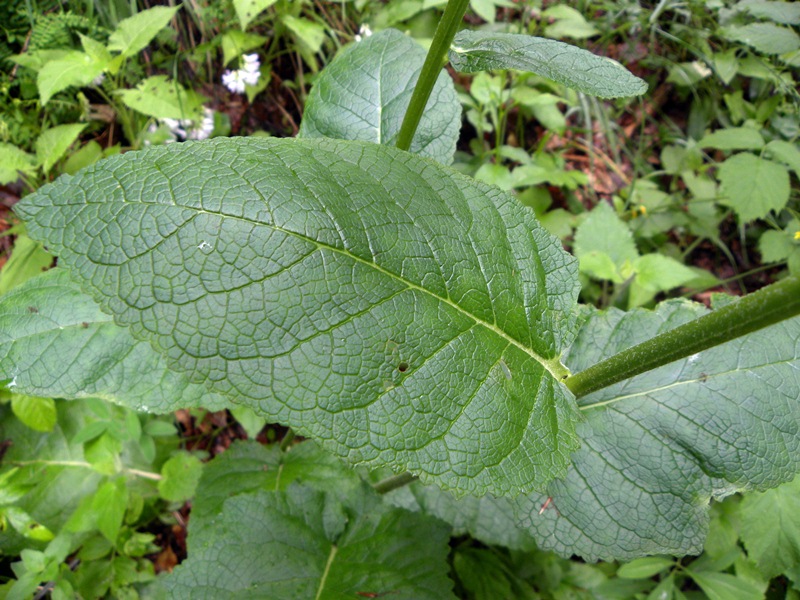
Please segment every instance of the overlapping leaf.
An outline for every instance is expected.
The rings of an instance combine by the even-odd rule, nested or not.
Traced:
[[[225,500],[220,513],[212,518],[193,517],[188,544],[189,557],[164,581],[172,598],[211,599],[253,597],[293,600],[299,598],[329,599],[390,596],[398,599],[433,600],[452,597],[452,582],[447,578],[448,527],[430,518],[383,505],[375,494],[365,486],[353,491],[344,504],[330,494],[295,484],[286,491],[242,493]]]
[[[576,446],[574,402],[561,384],[559,356],[573,334],[573,310],[577,286],[574,262],[515,199],[414,155],[378,145],[328,140],[262,140],[250,138],[156,148],[111,159],[42,189],[18,205],[33,237],[46,241],[60,259],[135,336],[149,339],[179,369],[216,392],[237,397],[266,416],[316,438],[352,463],[387,464],[419,473],[423,479],[468,492],[515,493],[539,487],[564,471]]]
[[[102,313],[96,302],[71,282],[66,271],[55,269],[30,280],[0,298],[0,379],[4,379],[12,391],[30,395],[72,399],[92,397],[101,397],[140,410],[167,412],[180,407],[202,406],[212,409],[223,407],[226,401],[200,385],[190,383],[186,376],[167,370],[166,359],[155,352],[148,343],[135,340],[127,329],[116,326],[109,315]]]
[[[323,137],[367,141],[387,145],[394,145],[426,55],[425,50],[410,38],[396,30],[390,29],[375,34],[343,50],[325,69],[315,83],[306,105],[299,136],[309,138]],[[461,123],[461,109],[451,78],[443,71],[437,80],[411,145],[411,152],[432,158],[445,165],[452,162]]]
[[[587,51],[562,42],[525,35],[464,30],[458,33],[454,39],[449,55],[451,63],[456,70],[469,73],[486,70],[513,69],[528,71],[553,80],[566,86],[591,95],[608,98],[642,95],[647,89],[647,83],[635,76],[619,63],[611,59],[595,55]]]
[[[648,553],[686,554],[700,552],[707,527],[708,500],[746,489],[762,490],[792,478],[800,466],[800,318],[795,318],[670,364],[582,398],[579,404],[587,419],[577,428],[583,442],[566,477],[548,486],[552,506],[539,514],[546,497],[534,495],[516,500],[520,523],[534,534],[542,547],[567,555],[574,553],[590,558],[629,558]],[[567,365],[577,372],[600,360],[700,315],[706,309],[686,302],[669,302],[652,311],[594,313],[580,332],[567,358]]]

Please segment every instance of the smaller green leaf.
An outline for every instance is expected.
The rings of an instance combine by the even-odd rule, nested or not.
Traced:
[[[790,188],[789,173],[783,165],[761,158],[749,153],[740,153],[729,158],[721,164],[717,174],[724,198],[723,203],[732,207],[741,221],[746,222],[765,217],[772,211],[778,211],[784,208],[789,199]]]
[[[118,51],[125,57],[130,57],[135,55],[146,47],[158,33],[162,29],[166,26],[180,8],[180,6],[173,7],[157,6],[140,12],[133,16],[120,21],[115,30],[109,38],[108,49],[114,51]]]
[[[4,185],[15,182],[19,177],[19,173],[30,174],[35,173],[35,162],[34,157],[16,146],[12,144],[0,142],[0,185]]]
[[[45,173],[49,172],[55,163],[62,158],[69,148],[77,139],[86,126],[85,124],[68,124],[56,126],[45,131],[37,138],[35,145],[37,158]]]
[[[0,271],[0,296],[40,274],[53,263],[53,256],[44,250],[41,244],[33,241],[27,235],[19,233],[15,241],[11,256]]]
[[[698,572],[687,570],[688,573],[710,600],[763,600],[762,592],[752,584],[731,574],[712,572]]]
[[[46,62],[39,71],[37,77],[37,84],[42,104],[47,104],[53,95],[72,86],[80,87],[87,85],[103,73],[106,66],[96,61],[88,54],[75,51],[67,54],[61,59]]]
[[[119,477],[112,481],[108,481],[99,488],[92,501],[92,509],[95,516],[97,528],[111,543],[115,545],[122,524],[129,497],[127,486],[124,478]]]
[[[683,285],[696,278],[695,271],[670,257],[661,254],[653,253],[638,257],[632,264],[632,270],[637,274],[631,285],[629,304],[629,308],[640,306],[652,300],[658,292],[667,291]]]
[[[245,431],[249,439],[255,439],[258,434],[265,425],[266,421],[263,417],[256,414],[253,410],[246,406],[238,405],[229,409],[236,420],[242,427]]]
[[[96,64],[108,66],[112,60],[112,56],[104,44],[88,36],[79,33],[81,44],[85,52]]]
[[[800,36],[790,28],[782,27],[768,23],[752,23],[747,25],[726,27],[721,30],[722,37],[730,41],[740,42],[748,45],[762,53],[770,55],[777,55],[792,52],[800,48]]]
[[[740,127],[736,128],[725,128],[706,135],[698,142],[698,146],[705,148],[713,148],[723,150],[758,150],[764,147],[764,141],[762,136],[754,129],[747,127]]]
[[[283,23],[311,53],[315,54],[321,50],[322,45],[326,38],[326,31],[324,27],[318,23],[304,18],[300,18],[287,15],[282,17]]]
[[[161,473],[162,477],[158,484],[159,493],[164,499],[174,502],[182,502],[191,498],[194,494],[203,471],[203,463],[195,456],[187,452],[179,452],[173,456],[163,465]]]
[[[625,280],[620,270],[626,263],[635,261],[639,256],[631,231],[607,203],[601,202],[589,213],[576,230],[573,252],[579,260],[580,270],[593,277],[620,283]]]
[[[767,144],[764,150],[766,157],[786,165],[795,172],[798,178],[800,178],[800,149],[797,144],[781,140],[773,140]]]
[[[777,0],[740,0],[735,6],[736,9],[743,9],[753,16],[770,20],[774,22],[791,25],[800,25],[800,5],[796,2]]]
[[[269,39],[265,37],[236,30],[232,30],[225,33],[221,38],[221,44],[223,52],[223,64],[227,65],[247,52],[256,48],[262,47]]]
[[[661,557],[646,557],[637,559],[621,566],[616,573],[618,577],[626,579],[647,579],[675,565],[675,560]]]
[[[45,432],[52,431],[56,424],[57,420],[57,414],[54,400],[47,398],[43,398],[32,396],[25,396],[17,394],[12,394],[11,399],[11,406],[14,413],[25,425],[36,431]]]
[[[542,18],[554,21],[545,27],[545,35],[550,38],[560,39],[562,38],[585,39],[597,35],[601,32],[590,23],[586,19],[579,11],[565,4],[560,4],[550,7],[542,12]]]
[[[214,599],[266,597],[276,600],[307,598],[325,599],[391,596],[420,600],[452,599],[452,582],[447,578],[448,528],[435,520],[399,509],[386,507],[366,485],[354,490],[343,504],[330,494],[295,484],[285,492],[259,492],[237,495],[226,500],[221,513],[210,518],[193,517],[188,543],[189,557],[164,580],[172,598]]]
[[[278,0],[233,0],[233,4],[236,14],[241,26],[242,30],[246,30],[249,24],[261,13],[274,4]]]
[[[608,58],[597,56],[585,50],[557,41],[517,34],[496,33],[472,31],[462,31],[456,35],[449,54],[452,65],[458,71],[470,73],[486,70],[515,69],[532,72],[587,94],[608,98],[642,95],[647,89],[647,83],[635,76],[619,63]]]
[[[103,157],[103,149],[96,141],[91,140],[69,156],[62,166],[63,172],[73,175],[81,169],[95,163]]]
[[[206,98],[192,90],[188,90],[174,80],[169,80],[165,75],[157,75],[140,82],[135,89],[123,90],[118,92],[124,104],[129,107],[146,115],[161,119],[167,118],[196,120],[200,118],[203,104]]]
[[[793,481],[762,493],[750,493],[745,495],[741,505],[741,536],[750,557],[756,561],[764,576],[771,578],[781,574],[800,563],[800,477],[796,477]]]

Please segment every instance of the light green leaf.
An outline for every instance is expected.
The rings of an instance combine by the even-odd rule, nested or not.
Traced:
[[[713,148],[723,150],[758,150],[764,147],[764,141],[759,132],[754,129],[747,127],[732,127],[719,130],[706,135],[698,142],[698,146],[702,148]]]
[[[717,176],[721,185],[721,192],[726,197],[723,203],[732,207],[741,221],[746,222],[765,217],[772,211],[780,211],[788,202],[790,190],[789,173],[784,166],[748,153],[740,153],[729,158],[720,165]]]
[[[69,148],[77,139],[86,126],[85,124],[68,124],[56,126],[45,131],[37,138],[35,145],[38,162],[42,165],[44,172],[48,173],[58,160],[62,158]]]
[[[162,119],[166,118],[199,120],[202,116],[202,107],[207,98],[192,90],[188,90],[176,81],[172,80],[163,75],[158,75],[146,79],[138,84],[135,89],[121,90],[118,93],[125,105],[146,115]]]
[[[545,36],[558,39],[566,37],[576,39],[585,39],[597,35],[601,32],[585,19],[585,17],[577,10],[565,4],[559,4],[542,11],[542,18],[555,21],[545,27]]]
[[[233,138],[155,148],[114,157],[30,195],[16,206],[34,239],[44,239],[70,269],[134,335],[146,337],[170,359],[170,364],[218,393],[232,394],[268,419],[290,425],[351,462],[413,470],[425,480],[466,492],[513,493],[538,486],[564,471],[577,441],[573,434],[575,412],[572,398],[559,382],[564,373],[558,358],[572,336],[577,283],[573,260],[514,198],[415,155],[379,145],[331,140]]]
[[[255,439],[266,424],[265,419],[246,406],[236,406],[229,409],[231,413],[239,424],[245,431],[249,439]]]
[[[299,136],[309,138],[323,137],[366,141],[393,146],[396,142],[402,121],[426,54],[425,50],[410,38],[395,30],[389,29],[375,34],[344,49],[322,72],[311,91],[300,128]],[[435,85],[411,145],[411,152],[432,158],[443,164],[450,164],[453,159],[461,123],[461,110],[452,80],[446,72],[442,72]]]
[[[256,48],[263,46],[269,39],[265,37],[236,30],[231,30],[221,36],[221,44],[223,52],[223,64],[227,65],[233,60],[240,57],[247,52]]]
[[[800,476],[793,481],[762,493],[752,493],[745,495],[741,505],[741,536],[750,557],[756,561],[763,575],[769,578],[775,577],[800,564]]]
[[[800,318],[794,318],[588,395],[578,402],[586,419],[578,428],[582,442],[567,476],[549,485],[547,492],[556,510],[539,511],[546,498],[543,494],[514,499],[520,524],[534,534],[541,549],[552,549],[563,555],[578,554],[588,559],[631,559],[647,554],[699,554],[708,527],[708,501],[743,490],[763,490],[793,478],[800,469],[800,379],[796,376],[800,355]],[[663,303],[654,310],[592,312],[565,359],[574,373],[622,350],[706,313],[703,306],[678,300]]]
[[[110,316],[102,312],[95,302],[70,281],[67,273],[59,268],[27,281],[0,298],[0,379],[9,379],[12,391],[28,395],[67,398],[102,397],[141,410],[168,412],[179,407],[205,405],[212,409],[223,406],[223,401],[218,395],[210,393],[201,385],[190,383],[186,377],[168,370],[165,359],[154,352],[148,343],[134,340],[128,330],[114,325]]]
[[[752,23],[741,26],[732,26],[721,29],[721,35],[727,40],[744,43],[765,54],[774,55],[789,53],[800,48],[800,36],[792,29],[768,23]]]
[[[18,394],[11,394],[11,406],[14,413],[25,425],[36,431],[43,432],[47,432],[52,431],[56,424],[57,418],[55,403],[52,399],[32,396],[26,396]]]
[[[91,140],[69,156],[62,166],[62,171],[69,174],[74,174],[81,169],[94,163],[103,157],[103,149],[95,140]]]
[[[105,69],[106,65],[93,59],[90,55],[77,51],[68,53],[62,59],[47,61],[39,71],[37,77],[37,84],[42,104],[47,104],[53,95],[72,86],[82,87],[88,85],[96,78],[102,74]]]
[[[792,220],[783,231],[769,230],[763,233],[759,239],[758,247],[762,256],[762,260],[767,263],[784,261],[796,254],[800,254],[800,240],[794,236],[800,235],[800,221]]]
[[[109,38],[108,49],[112,51],[119,51],[123,57],[132,57],[145,48],[162,29],[166,27],[181,6],[170,7],[162,6],[157,6],[140,12],[133,16],[122,20]]]
[[[0,295],[4,295],[13,288],[36,276],[41,275],[44,270],[52,264],[54,257],[44,250],[41,244],[33,241],[25,234],[18,234],[14,244],[11,256],[0,271]]]
[[[791,25],[800,25],[800,6],[795,2],[783,0],[742,0],[735,5],[736,10],[742,8],[752,15],[758,17],[770,20],[774,22]]]
[[[285,15],[281,17],[283,23],[312,54],[319,52],[326,37],[326,32],[325,27],[318,23],[307,19]]]
[[[800,178],[800,149],[797,144],[780,140],[773,140],[766,145],[765,149],[765,153],[767,157],[784,164],[788,166],[794,171],[798,178]]]
[[[698,572],[687,569],[688,573],[710,600],[762,600],[764,596],[761,590],[749,582],[730,574],[713,572]]]
[[[639,257],[631,231],[607,203],[601,201],[589,214],[578,227],[575,234],[574,253],[579,260],[581,270],[593,277],[620,283],[625,280],[620,269],[627,263],[631,263]]]
[[[33,156],[12,144],[0,142],[0,185],[5,185],[17,181],[20,172],[30,175],[35,172],[36,166],[35,161]]]
[[[458,71],[470,73],[487,70],[514,69],[531,72],[551,79],[566,86],[591,95],[607,98],[642,95],[647,89],[647,84],[617,62],[608,58],[595,55],[585,50],[557,41],[517,34],[494,33],[464,30],[456,35],[449,54],[452,65]]]
[[[696,278],[695,271],[670,257],[661,254],[653,253],[637,258],[632,265],[632,270],[636,275],[630,289],[629,308],[640,306],[652,300],[658,292],[667,291],[683,285]]]
[[[624,579],[648,579],[665,570],[675,566],[675,560],[661,557],[644,557],[632,561],[621,566],[617,572],[617,576]]]
[[[378,497],[365,486],[352,493],[344,505],[332,495],[295,484],[285,492],[260,492],[237,495],[225,501],[221,513],[209,519],[192,517],[188,542],[189,557],[164,580],[172,598],[219,599],[263,596],[266,590],[273,600],[357,598],[360,594],[391,595],[399,599],[436,600],[452,598],[452,582],[447,576],[448,528],[430,518],[382,505]]]
[[[13,442],[5,452],[0,470],[1,489],[0,504],[8,503],[27,514],[32,521],[41,525],[47,531],[60,531],[69,516],[82,498],[93,493],[101,478],[89,469],[58,465],[59,462],[78,462],[84,459],[81,446],[68,442],[85,424],[90,415],[83,402],[56,402],[58,414],[57,423],[52,431],[44,433],[32,430],[11,416],[11,406],[0,405],[0,431],[2,438]],[[0,537],[0,553],[9,556],[17,556],[23,548],[30,547],[30,543],[14,531],[6,530]],[[15,462],[32,462],[30,466],[23,468],[11,467]],[[47,461],[52,464],[36,464],[36,461]]]
[[[105,483],[98,489],[92,500],[92,510],[98,529],[112,544],[116,544],[128,503],[129,494],[125,478],[119,477]]]
[[[233,0],[233,5],[240,23],[242,30],[246,30],[251,21],[268,8],[274,4],[277,0]]]
[[[193,497],[203,470],[203,463],[195,456],[187,452],[178,452],[165,462],[161,471],[162,478],[158,483],[159,496],[172,502],[183,502]]]

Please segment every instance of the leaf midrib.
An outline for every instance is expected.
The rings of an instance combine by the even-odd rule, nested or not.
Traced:
[[[448,298],[443,297],[388,270],[372,261],[368,261],[348,251],[314,239],[298,232],[286,229],[273,223],[263,223],[224,213],[193,207],[174,205],[179,208],[184,208],[200,214],[214,215],[226,219],[235,219],[252,225],[268,227],[285,234],[310,243],[320,250],[326,250],[336,253],[375,270],[384,275],[405,285],[407,289],[418,291],[448,305],[461,314],[471,319],[476,323],[491,331],[541,364],[557,381],[561,381],[560,375],[557,371],[558,359],[546,359],[511,336],[494,324],[488,322],[472,314]]]

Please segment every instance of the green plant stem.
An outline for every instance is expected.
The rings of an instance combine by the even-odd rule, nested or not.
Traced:
[[[706,315],[630,348],[567,378],[564,383],[577,398],[639,374],[691,355],[800,314],[800,277],[793,276],[759,290]]]
[[[406,472],[389,477],[373,485],[373,487],[377,493],[384,494],[409,484],[417,480],[417,477],[408,472]]]
[[[282,452],[286,452],[292,444],[295,438],[295,434],[292,429],[288,429],[281,442],[279,447]]]
[[[83,461],[68,461],[33,460],[29,461],[14,461],[7,464],[21,467],[28,466],[39,466],[37,465],[52,466],[74,467],[83,468],[93,468],[89,462]],[[160,474],[132,468],[123,468],[122,472],[131,475],[155,481],[159,481],[163,478]]]
[[[469,4],[469,0],[449,0],[444,13],[437,27],[429,50],[413,93],[400,130],[396,144],[397,148],[408,151],[433,88],[443,67],[447,62],[449,49]]]

